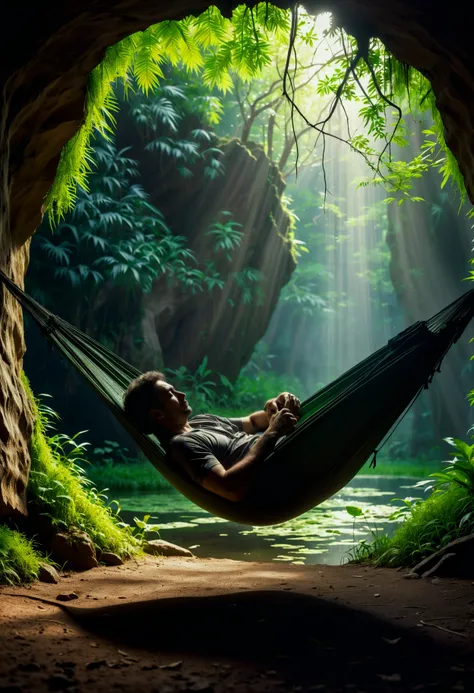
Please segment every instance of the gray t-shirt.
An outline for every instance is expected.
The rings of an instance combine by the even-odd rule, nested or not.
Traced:
[[[228,469],[245,456],[261,435],[259,434],[250,435],[243,432],[241,419],[231,419],[209,414],[196,415],[188,421],[194,430],[173,437],[169,443],[169,453],[186,471],[194,481],[201,483],[207,472],[219,463]]]

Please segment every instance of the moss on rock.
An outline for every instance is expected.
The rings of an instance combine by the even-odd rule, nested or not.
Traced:
[[[0,584],[14,584],[37,579],[40,567],[50,549],[49,542],[57,531],[67,532],[72,529],[87,533],[99,553],[112,553],[124,559],[140,551],[140,542],[132,534],[129,528],[119,525],[119,519],[106,503],[106,499],[90,482],[77,462],[84,449],[84,444],[60,434],[49,435],[51,424],[48,415],[49,410],[38,403],[32,392],[26,376],[23,376],[23,385],[33,406],[35,419],[33,434],[30,443],[31,467],[28,488],[28,504],[29,518],[21,526],[21,532],[18,528],[0,526]],[[32,534],[39,540],[34,544],[26,535]]]
[[[30,443],[31,463],[30,479],[28,487],[30,504],[35,504],[44,516],[48,516],[56,530],[67,530],[71,527],[77,528],[90,536],[95,547],[105,552],[112,552],[122,557],[135,553],[139,545],[128,529],[120,526],[116,516],[106,504],[104,496],[94,488],[76,461],[84,445],[61,435],[47,436],[48,421],[34,397],[25,376],[24,386],[32,400],[35,413],[35,421],[33,435]]]

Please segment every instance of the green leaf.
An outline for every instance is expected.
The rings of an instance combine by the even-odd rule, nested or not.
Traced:
[[[363,513],[362,509],[356,506],[350,506],[350,505],[345,507],[346,511],[353,517],[358,517],[363,515]]]

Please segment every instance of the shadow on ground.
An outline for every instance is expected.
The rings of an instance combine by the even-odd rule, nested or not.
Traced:
[[[396,626],[388,621],[344,605],[301,594],[269,590],[204,597],[172,598],[134,602],[97,608],[67,607],[68,614],[90,633],[109,640],[123,647],[141,648],[153,652],[161,651],[209,657],[223,656],[237,661],[270,667],[279,677],[296,684],[309,685],[316,678],[330,688],[361,691],[424,690],[474,690],[474,670],[467,640],[436,642],[428,637],[423,628]]]

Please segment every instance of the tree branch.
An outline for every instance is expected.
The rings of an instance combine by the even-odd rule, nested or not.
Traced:
[[[273,150],[273,136],[276,116],[274,112],[269,118],[268,122],[267,135],[267,155],[270,160],[272,160]]]
[[[284,147],[278,163],[278,167],[282,173],[287,162],[295,145],[302,136],[313,128],[309,125],[302,130],[297,133],[294,133],[292,137],[287,140]]]

